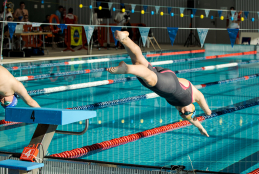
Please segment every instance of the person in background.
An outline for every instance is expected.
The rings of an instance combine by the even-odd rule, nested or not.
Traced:
[[[75,24],[78,24],[78,16],[76,15],[74,15],[75,19]]]
[[[9,19],[7,18],[9,17],[13,18],[13,16],[11,12],[11,8],[9,7],[6,9],[5,20]],[[1,20],[3,20],[4,16],[4,11],[1,15]],[[7,25],[7,23],[4,24]]]
[[[28,15],[25,15],[24,18],[24,22],[29,22],[29,20]]]
[[[122,12],[122,8],[123,9],[126,7],[122,6],[119,8],[121,9],[120,12],[117,13],[114,20],[117,24],[117,26],[124,26],[129,22],[127,18],[126,20],[127,13],[126,12]],[[127,31],[127,27],[122,27],[121,31]],[[122,45],[119,43],[118,43],[120,48],[122,48],[123,50],[123,45]]]
[[[66,13],[65,20],[65,24],[75,24],[76,20],[76,18],[73,14],[73,8],[69,8],[68,13],[67,15]]]
[[[57,10],[55,14],[56,16],[57,14],[60,24],[63,18],[63,13],[64,9],[63,6],[59,6],[58,10]],[[54,23],[58,23],[57,22],[54,18]]]
[[[25,9],[25,3],[24,2],[20,2],[20,8],[16,9],[15,14],[14,12],[14,17],[17,21],[22,22],[25,20],[23,19],[26,14],[28,17],[29,13],[28,15],[28,11],[29,10]]]
[[[4,37],[5,35],[3,43],[5,45],[9,43],[9,39],[10,37],[8,25],[5,25],[4,30]],[[13,20],[14,19],[10,16],[8,16],[7,18],[7,22],[8,21],[12,22]]]
[[[94,9],[93,20],[93,25],[100,25],[103,20],[104,19],[98,18],[98,17],[97,13],[98,9]],[[93,34],[94,45],[98,45],[99,44],[98,39],[98,27],[95,27]]]
[[[127,13],[126,12],[122,12],[122,9],[125,7],[121,6],[120,9],[121,9],[120,12],[117,13],[114,19],[114,20],[117,24],[117,26],[125,26],[125,24],[129,21],[126,20],[125,15],[127,15]],[[125,30],[127,28],[125,27],[121,28]]]
[[[44,19],[43,23],[49,23],[50,21],[50,15],[46,15],[45,20]]]
[[[130,26],[130,27],[127,27],[126,31],[130,32],[129,33],[129,37],[132,41],[133,39],[133,32],[131,27],[130,19],[130,12],[126,12],[128,13],[124,16],[126,20],[125,26]]]
[[[239,13],[235,12],[235,13],[232,17],[232,13],[231,12],[228,14],[227,21],[227,28],[234,29],[239,29],[240,27],[241,19],[241,15],[242,11],[238,12]],[[239,44],[240,43],[239,38],[239,32],[238,32],[235,44]],[[232,11],[235,11],[235,9],[236,8],[232,7],[229,9]],[[233,17],[234,20],[230,19]]]
[[[45,20],[44,19],[43,23],[49,23],[50,17],[50,15],[46,15]],[[49,27],[47,26],[50,26],[48,25],[43,25],[45,24],[41,25],[41,26],[43,30],[47,30],[49,31],[50,30]],[[48,27],[48,28],[49,29],[46,29],[47,27]]]

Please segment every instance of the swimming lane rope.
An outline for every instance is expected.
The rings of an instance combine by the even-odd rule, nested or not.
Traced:
[[[17,77],[15,78],[19,81],[26,81],[40,79],[55,77],[65,76],[72,75],[86,74],[91,73],[102,72],[106,71],[106,68],[99,68],[97,69],[88,69],[76,71],[62,72],[46,74],[44,74],[33,76],[25,76]],[[150,64],[155,65],[160,65],[177,63],[191,61],[195,61],[212,59],[219,58],[228,57],[245,55],[256,54],[256,51],[249,51],[251,52],[246,52],[230,54],[218,55],[202,57],[185,59],[173,60],[161,61],[157,62],[153,62]]]
[[[77,148],[72,150],[59,153],[51,155],[52,157],[67,158],[77,158],[85,155],[92,151],[99,150],[105,150],[114,147],[132,142],[142,138],[144,138],[167,132],[186,127],[191,125],[191,123],[187,121],[179,121],[181,122],[177,122],[163,126],[151,129],[126,136],[94,144],[89,146],[85,146],[81,148]],[[210,116],[204,115],[197,117],[197,118],[200,122],[226,114],[241,110],[258,105],[259,105],[259,98],[257,101],[242,105],[231,108],[225,109],[222,110],[217,112],[213,112]]]
[[[42,68],[59,66],[63,66],[74,65],[90,63],[108,62],[113,61],[130,59],[130,57],[128,56],[123,56],[125,57],[106,58],[97,59],[85,60],[73,61],[69,61],[57,63],[40,64],[36,65],[20,66],[7,67],[6,69],[10,71],[11,70],[24,70],[29,69]],[[170,52],[159,54],[143,54],[148,58],[160,56],[179,55],[194,53],[202,53],[206,51],[204,50],[193,50],[191,51],[184,51],[174,52]]]
[[[90,110],[104,108],[112,106],[120,105],[126,103],[142,100],[147,99],[155,98],[160,97],[155,93],[148,93],[150,94],[145,94],[132,97],[131,97],[120,99],[110,101],[102,102],[97,103],[88,105],[74,107],[70,108],[65,108],[67,109],[80,110]],[[233,82],[243,81],[256,78],[259,76],[259,72],[258,74],[249,75],[241,77],[224,80],[213,82],[197,85],[194,86],[198,89],[199,89],[215,85],[222,84],[235,83]],[[0,122],[0,126],[2,124],[9,124],[14,122],[6,122],[5,120],[1,120]]]
[[[85,83],[77,84],[62,86],[47,88],[32,90],[28,91],[28,94],[32,96],[33,95],[38,95],[47,94],[51,93],[77,89],[93,87],[98,86],[100,86],[112,84],[125,82],[130,81],[134,81],[138,79],[135,77],[124,77],[126,78],[114,79],[99,81]],[[221,65],[208,66],[197,68],[181,70],[175,71],[175,74],[180,74],[192,72],[202,71],[218,69],[224,68],[233,67],[241,65],[252,64],[259,63],[259,60],[253,60],[249,61],[246,61],[237,63],[219,64]],[[156,64],[156,62],[153,62],[152,65]],[[161,65],[158,61],[157,64]]]

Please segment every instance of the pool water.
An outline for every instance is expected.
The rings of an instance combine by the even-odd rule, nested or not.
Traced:
[[[145,138],[106,150],[87,154],[83,159],[143,165],[158,166],[185,165],[187,170],[193,169],[239,173],[243,172],[254,165],[254,158],[248,158],[259,150],[259,106],[245,109],[204,121],[202,124],[210,136],[209,138],[201,135],[197,128],[191,126]],[[161,98],[154,98],[101,109],[97,109],[97,117],[90,120],[90,129],[82,136],[61,135],[55,134],[48,150],[49,155],[121,137],[175,122],[181,119],[177,110]],[[140,95],[152,92],[137,81],[126,82],[94,87],[41,95],[32,97],[44,108],[68,108]],[[211,110],[215,110],[241,102],[259,97],[258,84],[259,86],[259,78],[228,84],[210,86],[200,90],[204,95]],[[37,125],[32,123],[7,126],[0,126],[0,151],[21,153],[24,147],[28,145]],[[113,75],[105,72],[94,73],[36,80],[22,82],[28,90],[33,90],[82,83],[127,77],[133,75]],[[236,67],[216,70],[187,73],[176,76],[188,79],[195,85],[259,73],[258,63]],[[85,69],[105,68],[118,65],[119,61],[106,62],[68,66],[64,66],[11,71],[14,77],[70,71]],[[259,59],[258,55],[247,55],[234,57],[161,65],[162,67],[177,70],[196,68],[206,66]],[[150,62],[191,58],[222,54],[226,54],[230,52],[206,52],[204,53],[147,58]],[[84,127],[84,123],[78,122],[70,125],[60,126],[58,130],[81,131]],[[204,113],[196,103],[197,115]],[[26,107],[25,103],[19,99],[18,107]],[[0,109],[0,118],[4,120],[4,109]],[[76,58],[70,61],[83,60],[85,58]],[[21,67],[30,63],[22,63]],[[124,61],[130,64],[130,59]],[[61,62],[66,60],[60,60],[55,62]]]

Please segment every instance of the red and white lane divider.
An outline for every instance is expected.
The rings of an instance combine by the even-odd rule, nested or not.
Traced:
[[[130,57],[129,56],[125,56],[123,57],[107,58],[95,59],[87,60],[73,61],[69,61],[57,63],[41,64],[37,65],[19,66],[7,67],[6,69],[10,71],[11,70],[20,70],[29,69],[42,68],[58,66],[74,65],[90,63],[95,63],[106,62],[119,60],[123,60],[130,59]],[[198,50],[195,50],[191,51],[185,51],[175,52],[163,53],[170,55],[170,54],[175,55],[187,54],[192,53],[196,53],[205,52],[205,49],[204,51]],[[153,57],[152,54],[147,54],[148,56],[148,58],[155,57],[156,55],[155,53]],[[68,56],[70,57],[63,57],[66,58],[75,58],[72,56]]]
[[[48,74],[44,74],[33,76],[25,76],[17,77],[15,78],[19,81],[24,81],[40,79],[57,77],[71,75],[87,74],[88,73],[101,72],[106,71],[106,68],[101,68],[97,69],[88,69],[77,71],[63,72]],[[195,58],[186,59],[172,60],[155,62],[151,62],[151,65],[161,65],[177,63],[181,62],[192,61],[196,61],[203,60],[212,59],[211,56],[209,58],[205,57]],[[234,55],[232,54],[226,54],[224,55],[216,56],[212,56],[215,58],[230,57]],[[242,55],[256,54],[256,51],[251,51],[253,52],[248,52],[238,53],[239,56]],[[227,66],[225,67],[236,66],[235,63],[230,64],[224,66]],[[224,65],[218,65],[218,67],[215,67],[216,69]],[[208,69],[214,67],[205,67]],[[183,70],[182,70],[180,71],[185,71]]]
[[[202,53],[205,52],[205,49],[201,49],[203,50],[195,50],[187,51],[173,52],[161,53],[151,54],[147,54],[146,57],[150,57],[163,56],[175,55],[186,54],[198,53]]]
[[[74,107],[72,108],[67,108],[65,109],[82,110],[88,110],[97,109],[114,106],[135,101],[143,100],[148,99],[160,97],[160,96],[155,93],[148,93],[150,94],[145,94],[132,97],[125,98],[109,101],[101,102],[87,105]],[[258,78],[259,76],[259,74],[252,74],[254,75],[249,75],[241,77],[225,80],[218,81],[214,82],[207,83],[199,85],[195,85],[196,88],[199,89],[203,88],[220,84],[224,84],[233,83],[239,81],[245,81],[251,79]],[[4,122],[3,119],[2,122]]]
[[[46,94],[64,91],[71,90],[86,88],[100,86],[117,83],[119,83],[137,80],[137,78],[135,77],[128,77],[119,79],[114,79],[99,81],[91,82],[78,84],[63,86],[48,88],[39,89],[35,90],[28,91],[28,94],[31,95],[37,95]],[[251,64],[259,63],[259,60],[250,60],[252,61],[247,61],[236,63],[231,63],[218,65],[212,66],[207,66],[199,68],[187,69],[183,70],[175,71],[175,74],[180,74],[192,72],[203,71],[218,69],[224,68],[233,67],[240,65]]]
[[[192,124],[188,121],[181,121],[179,122],[178,122],[159,127],[151,129],[141,132],[134,134],[133,134],[110,140],[88,146],[86,146],[68,151],[63,152],[56,154],[51,155],[52,157],[67,158],[77,158],[85,155],[92,151],[98,150],[102,151],[107,149],[125,144],[135,141],[139,139],[144,138],[166,132],[171,131],[189,126]],[[210,115],[203,115],[197,118],[200,122],[226,114],[227,114],[240,110],[259,105],[259,100],[253,102],[249,103],[243,102],[246,103],[246,104],[233,107],[225,109],[225,108],[221,109],[220,111],[214,112]],[[255,171],[253,174],[256,173]]]
[[[253,171],[248,173],[249,174],[259,174],[259,168]]]

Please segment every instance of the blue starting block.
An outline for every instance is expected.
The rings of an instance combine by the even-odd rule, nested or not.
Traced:
[[[24,161],[10,160],[6,160],[4,161],[0,161],[0,167],[11,169],[26,171],[31,171],[31,170],[40,168],[44,166],[44,164],[42,163],[37,163]]]
[[[43,150],[39,150],[37,157],[38,158],[45,156],[50,143],[55,133],[74,135],[81,135],[87,131],[89,124],[89,119],[96,117],[96,111],[83,111],[64,109],[42,108],[22,108],[16,107],[18,108],[6,108],[5,116],[5,120],[8,121],[28,123],[37,123],[38,125],[30,142],[29,145],[36,145],[40,143],[43,147]],[[24,161],[8,160],[4,161],[0,161],[0,167],[9,168],[9,174],[30,173],[35,174],[40,170],[38,169],[45,165],[42,163],[37,163]],[[58,131],[57,129],[58,125],[64,125],[80,121],[86,120],[86,124],[85,129],[81,132]]]
[[[64,125],[96,117],[96,111],[85,111],[75,110],[63,109],[43,108],[29,108],[18,107],[14,108],[6,108],[5,120],[14,122],[33,123],[44,124],[57,125]]]

